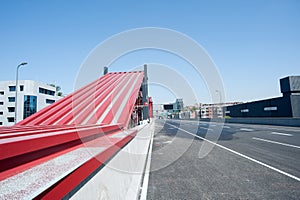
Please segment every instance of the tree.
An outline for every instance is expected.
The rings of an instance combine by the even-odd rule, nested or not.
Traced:
[[[194,112],[198,109],[194,106],[190,109],[192,113],[193,112]]]
[[[61,87],[57,85],[57,86],[54,84],[48,84],[48,85],[56,88],[56,90],[57,96],[58,96],[62,97],[63,95],[63,93],[61,91]]]

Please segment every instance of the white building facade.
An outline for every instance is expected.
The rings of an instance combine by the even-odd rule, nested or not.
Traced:
[[[234,105],[241,104],[241,102],[224,102],[226,103],[222,103],[206,104],[201,104],[200,107],[200,118],[222,118],[227,114],[222,112],[224,112],[224,107]]]
[[[17,101],[17,112],[16,123],[22,120],[40,110],[60,99],[61,97],[57,96],[55,87],[42,83],[30,80],[19,80],[18,84]],[[1,81],[0,84],[0,126],[10,126],[15,124],[16,96],[16,81]]]

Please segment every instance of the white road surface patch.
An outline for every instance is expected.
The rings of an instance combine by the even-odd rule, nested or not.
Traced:
[[[206,141],[232,153],[247,159],[261,165],[279,173],[289,177],[295,180],[300,181],[300,178],[291,174],[288,173],[276,168],[262,162],[248,156],[233,150],[219,144],[211,141],[207,139],[192,133],[181,128],[180,128],[168,123],[171,126],[178,128],[178,130],[180,130],[189,134],[193,136]]]
[[[271,132],[270,134],[276,135],[289,136],[294,136],[291,134],[284,133],[276,132]]]
[[[300,149],[300,146],[293,145],[285,143],[283,143],[275,141],[264,139],[255,137],[251,137],[253,138],[251,139],[258,140],[271,143],[277,144],[285,146],[292,147]]]

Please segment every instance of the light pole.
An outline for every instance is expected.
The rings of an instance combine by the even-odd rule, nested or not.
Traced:
[[[20,67],[28,64],[26,63],[28,62],[24,62],[20,63],[17,67],[16,75],[16,79],[15,94],[15,116],[14,121],[16,125],[17,122],[17,104],[18,88],[18,72]]]
[[[221,105],[221,94],[219,90],[214,91],[219,94],[219,102]]]
[[[217,118],[218,116],[218,111],[221,110],[222,110],[222,106],[221,103],[222,105],[221,100],[222,102],[221,94],[219,90],[214,91],[219,94],[219,106],[218,106],[216,111],[217,113]],[[223,110],[222,112],[222,117],[223,115]]]

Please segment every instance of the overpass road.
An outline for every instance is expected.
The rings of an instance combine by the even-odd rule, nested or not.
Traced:
[[[226,124],[190,121],[168,120],[156,120],[155,125],[155,135],[154,135],[148,188],[147,199],[300,199],[300,128],[292,127],[261,125],[237,124]],[[218,130],[221,130],[221,134],[215,145],[213,139],[217,134]]]

